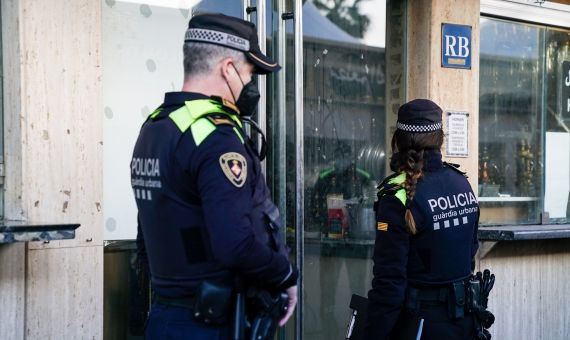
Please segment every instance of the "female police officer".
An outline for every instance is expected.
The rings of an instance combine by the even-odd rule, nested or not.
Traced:
[[[389,177],[379,186],[378,201],[376,205],[377,230],[376,234],[372,288],[369,292],[369,305],[366,329],[367,339],[401,338],[402,331],[412,331],[415,335],[422,326],[422,339],[472,339],[475,333],[473,319],[468,315],[464,315],[464,280],[470,276],[474,267],[474,256],[478,248],[477,233],[479,210],[475,196],[464,174],[451,165],[443,162],[440,149],[444,139],[441,108],[430,100],[416,99],[401,106],[398,112],[397,128],[392,139],[392,155],[391,168],[396,173]]]

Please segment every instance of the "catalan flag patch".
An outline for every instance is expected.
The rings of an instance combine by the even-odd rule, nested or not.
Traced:
[[[384,222],[377,222],[377,230],[380,231],[387,231],[388,229],[388,224]]]

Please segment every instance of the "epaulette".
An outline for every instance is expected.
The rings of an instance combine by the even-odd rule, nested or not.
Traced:
[[[215,114],[210,114],[212,115],[207,115],[206,118],[215,125],[228,125],[235,126],[235,123],[230,119],[226,117],[223,116],[225,115]]]
[[[459,173],[465,177],[466,178],[468,178],[467,174],[459,169],[460,165],[458,164],[446,162],[443,162],[443,165]]]
[[[409,203],[407,198],[407,194],[404,185],[406,177],[405,173],[396,173],[387,177],[378,187],[378,191],[377,196],[379,201],[383,196],[389,195],[394,196],[405,206]]]
[[[399,190],[403,188],[400,184],[392,183],[390,182],[401,174],[395,173],[387,177],[377,186],[378,192],[377,194],[379,198],[385,195],[395,195]]]

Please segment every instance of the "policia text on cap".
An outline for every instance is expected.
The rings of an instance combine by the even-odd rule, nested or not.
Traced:
[[[184,43],[184,61],[185,81],[181,92],[166,93],[164,103],[149,116],[142,127],[133,153],[131,179],[138,209],[138,227],[137,244],[140,257],[148,261],[154,295],[146,331],[147,339],[236,339],[254,336],[260,339],[272,338],[277,324],[284,326],[296,307],[298,269],[289,262],[286,246],[280,237],[281,219],[261,173],[260,154],[243,130],[244,119],[253,113],[260,95],[252,80],[253,74],[264,74],[278,71],[280,66],[260,52],[255,25],[248,22],[219,14],[196,15],[190,20]]]

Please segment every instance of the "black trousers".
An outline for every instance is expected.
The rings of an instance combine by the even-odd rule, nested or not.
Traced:
[[[463,318],[453,320],[449,318],[446,303],[426,301],[422,301],[420,305],[419,316],[424,319],[422,335],[421,340],[439,340],[443,339],[448,340],[470,340],[474,339],[475,331],[473,316],[467,313]]]

